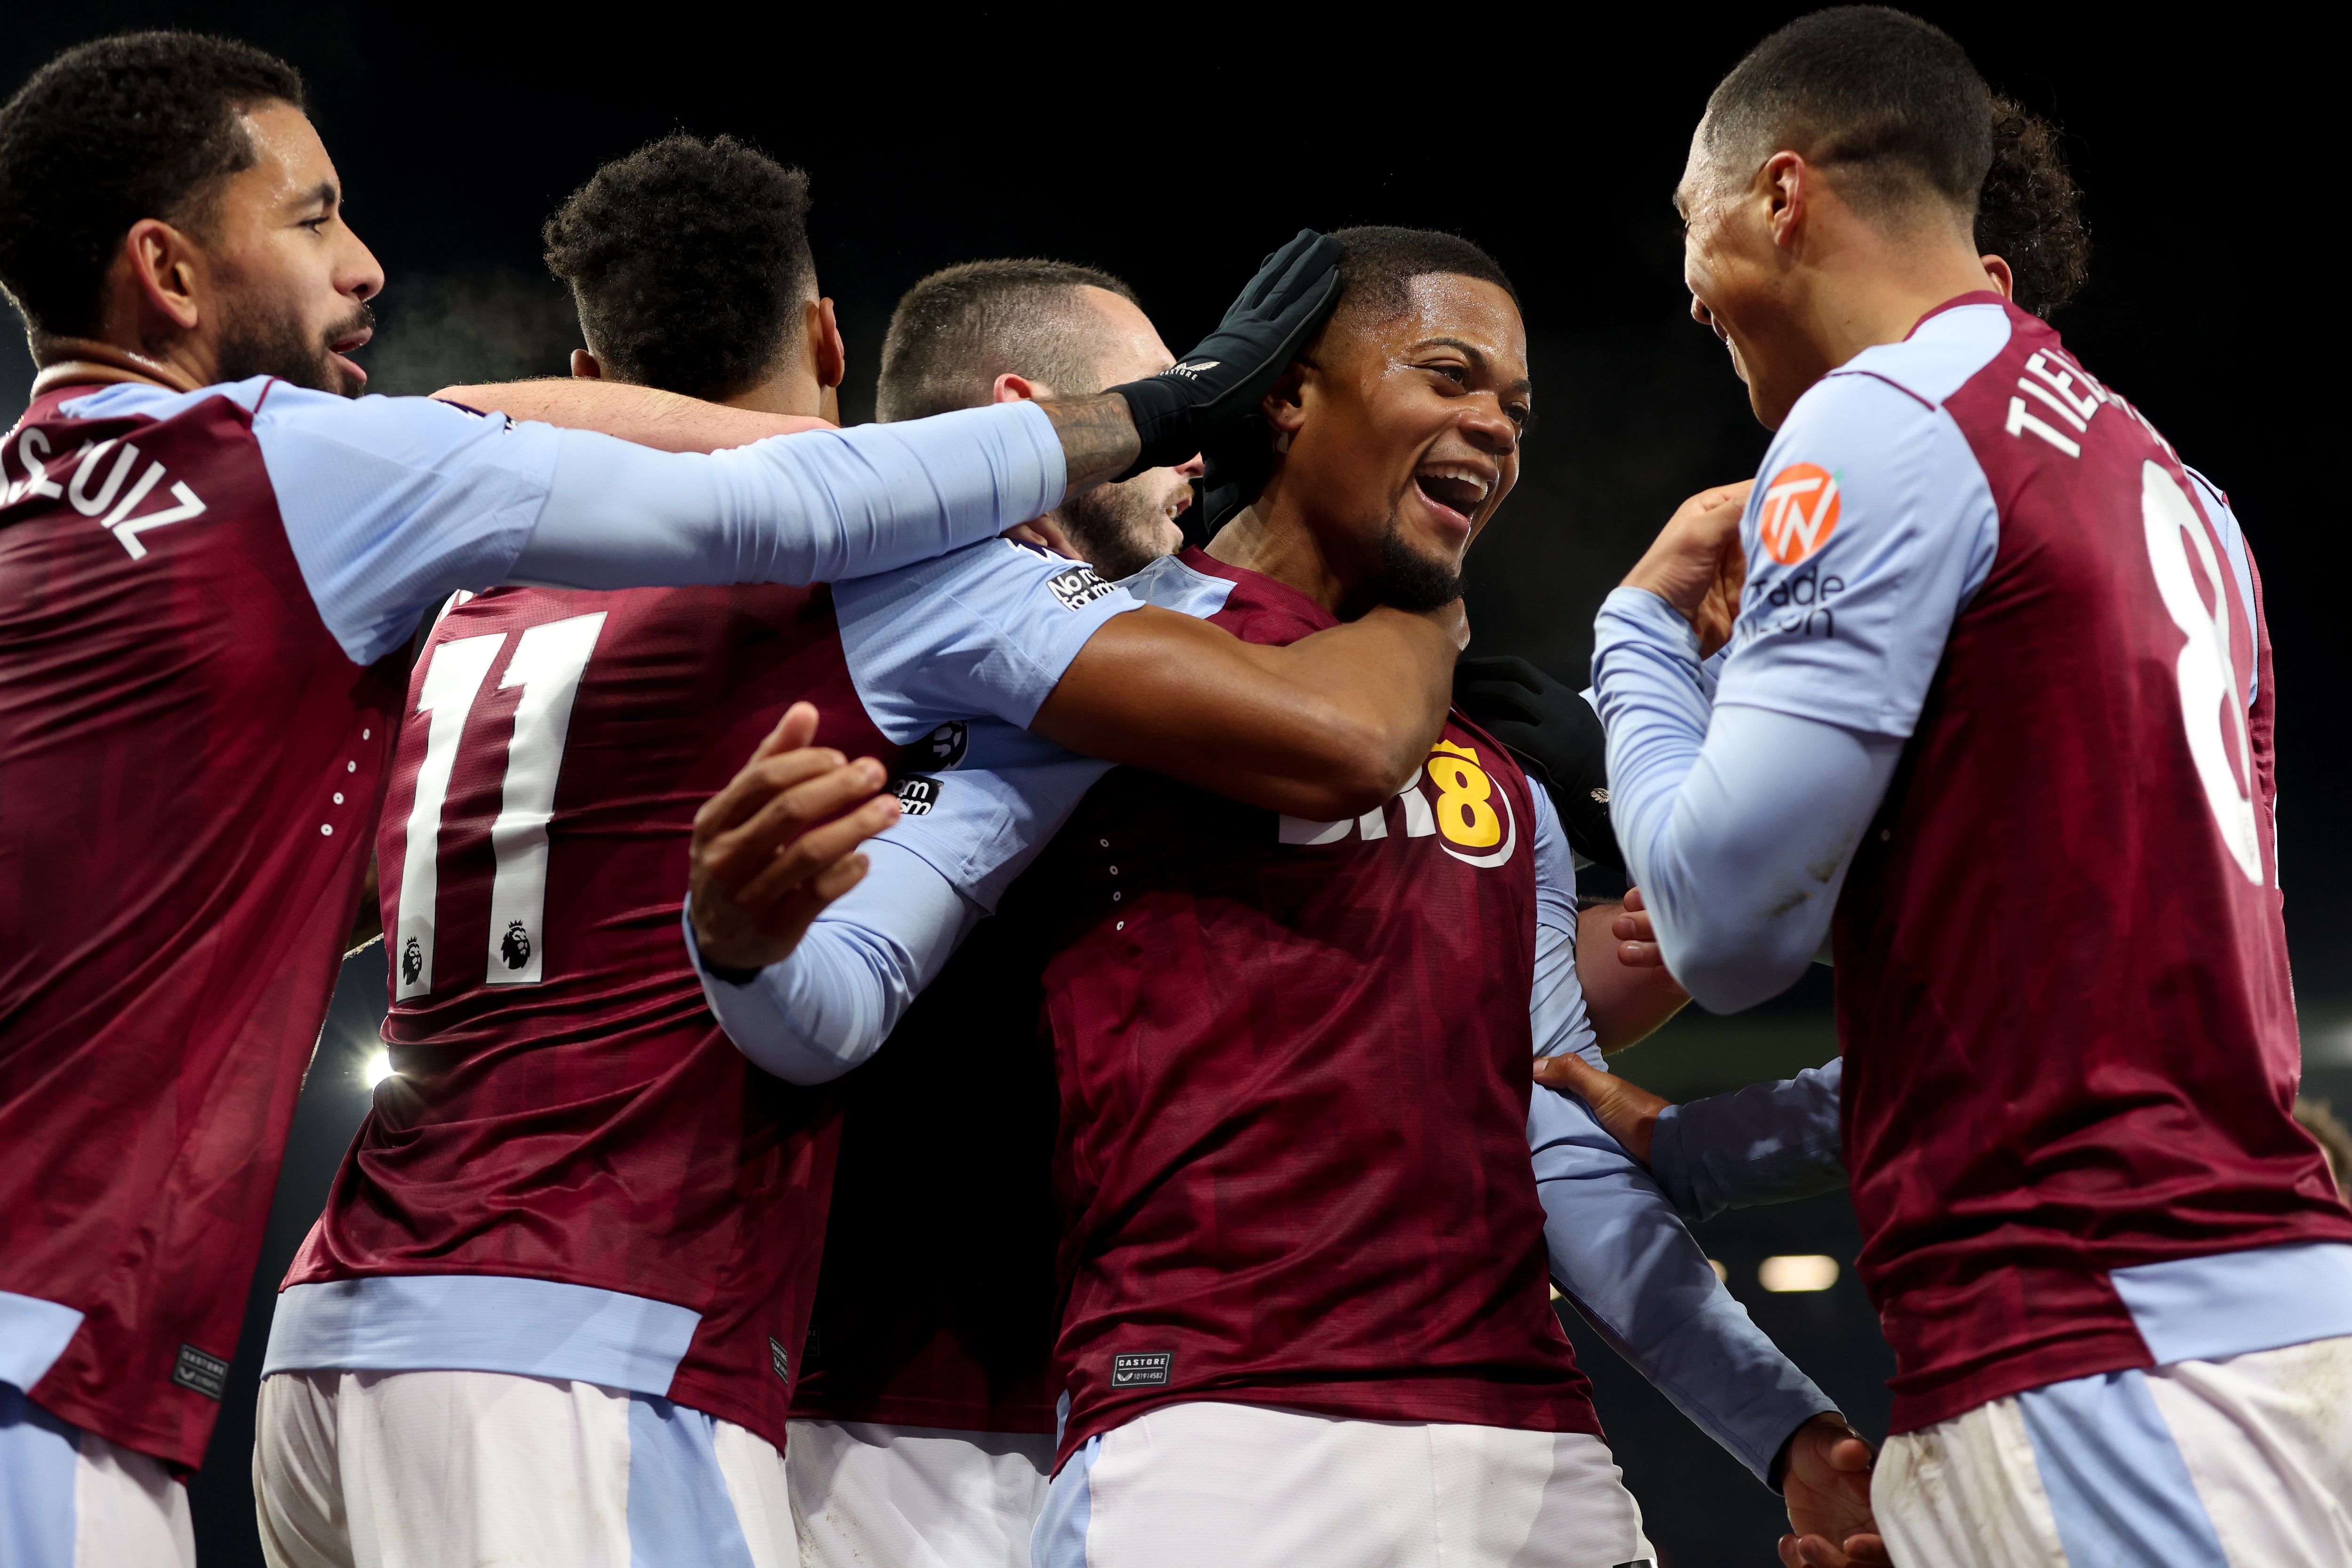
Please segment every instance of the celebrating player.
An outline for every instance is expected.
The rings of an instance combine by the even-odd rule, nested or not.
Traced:
[[[1786,1476],[1801,1517],[1859,1527],[1850,1433],[1728,1298],[1660,1195],[1571,1100],[1522,1089],[1528,1049],[1592,1049],[1597,1026],[1638,1031],[1680,999],[1651,979],[1580,965],[1568,850],[1549,805],[1491,740],[1455,721],[1391,804],[1349,818],[1313,820],[1225,805],[1184,786],[1083,764],[1031,790],[1033,835],[1085,804],[1005,900],[997,929],[1033,939],[1061,1078],[1062,1317],[1058,1352],[1068,1397],[1057,1473],[1034,1546],[1041,1563],[1388,1562],[1399,1549],[1465,1562],[1624,1563],[1648,1552],[1547,1298],[1546,1267],[1623,1351],[1759,1475]],[[1515,479],[1528,395],[1517,302],[1492,260],[1452,237],[1377,229],[1348,232],[1340,310],[1265,406],[1281,452],[1265,494],[1204,553],[1158,563],[1130,585],[1275,645],[1381,601],[1443,602],[1457,591],[1460,556]],[[832,954],[932,952],[908,915],[936,903],[914,855],[893,858],[749,984],[705,986],[739,1044],[792,1077],[860,1058],[919,973],[862,977]],[[705,871],[698,844],[692,921],[705,963],[751,956],[727,934],[757,910]],[[886,835],[938,864],[970,860],[947,798]]]
[[[31,408],[6,438],[0,534],[0,1515],[105,1562],[181,1561],[189,1552],[184,1491],[164,1467],[198,1464],[218,1407],[286,1131],[361,891],[403,691],[390,655],[447,591],[513,578],[581,587],[838,579],[937,556],[1052,508],[1070,490],[1198,449],[1202,410],[1255,402],[1247,374],[1311,318],[1316,301],[1273,276],[1259,349],[1120,393],[850,432],[815,431],[712,457],[665,453],[412,399],[351,399],[380,269],[342,220],[340,187],[289,67],[247,47],[178,34],[142,34],[81,46],[48,63],[0,110],[0,276],[30,326],[39,373]],[[805,423],[721,409],[738,440]],[[597,401],[620,420],[660,395],[610,386]],[[1350,750],[1370,779],[1387,760]],[[1442,636],[1421,627],[1433,672]]]
[[[1800,1199],[1844,1187],[1847,1178],[1838,1135],[1842,1058],[1783,1079],[1675,1105],[1621,1078],[1597,1071],[1572,1056],[1539,1058],[1536,1079],[1580,1095],[1612,1134],[1645,1163],[1684,1217],[1695,1224],[1727,1208]],[[2071,301],[2087,278],[2088,238],[2080,212],[2081,194],[2063,157],[2055,127],[2014,100],[1996,93],[1992,99],[1991,157],[1973,225],[1974,242],[1991,281],[2021,307],[2046,320]],[[1605,757],[1569,710],[1563,721],[1548,711],[1530,745],[1569,756],[1562,772],[1605,771]],[[2186,469],[2221,531],[2244,604],[2251,606],[2251,570],[2238,524],[2219,490],[2194,469]],[[1604,804],[1596,832],[1606,838],[1605,854],[1622,858],[1606,826]],[[2258,682],[2249,679],[2249,705]]]
[[[2150,425],[1991,286],[1969,230],[1991,141],[1985,85],[1950,38],[1897,12],[1852,7],[1807,16],[1765,41],[1716,89],[1679,188],[1695,313],[1722,334],[1774,440],[1753,493],[1713,491],[1686,505],[1602,610],[1595,661],[1617,829],[1674,972],[1704,1005],[1729,1011],[1785,988],[1830,934],[1837,958],[1845,1155],[1865,1237],[1860,1267],[1896,1352],[1895,1429],[1873,1490],[1888,1547],[1909,1564],[2340,1561],[2351,1550],[2352,1413],[2300,1394],[2352,1369],[2352,1223],[2289,1112],[2298,1059],[2274,867],[2269,665],[2257,578],[2241,576],[2215,510]],[[1710,702],[1698,659],[1732,647]]]
[[[266,1362],[255,1469],[267,1546],[275,1563],[464,1562],[530,1554],[559,1563],[797,1561],[780,1453],[831,1183],[837,1123],[829,1100],[757,1072],[718,1033],[678,939],[678,868],[696,810],[765,735],[843,853],[898,814],[874,756],[977,715],[1026,721],[1045,696],[1273,710],[1289,692],[1185,618],[1137,607],[1059,556],[994,542],[952,560],[950,584],[906,610],[887,577],[853,592],[778,587],[488,591],[442,616],[417,667],[379,844],[394,1001],[384,1031],[394,1066],[281,1296]],[[579,369],[793,416],[819,412],[844,361],[804,237],[805,180],[737,143],[674,137],[603,169],[549,225],[550,263],[572,284],[588,347]],[[1232,716],[1195,743],[1286,754],[1294,773],[1370,733],[1384,752],[1422,742],[1351,712],[1394,706],[1376,671],[1388,649],[1418,646],[1423,667],[1388,672],[1441,693],[1446,637],[1416,621],[1417,646],[1381,627],[1334,642],[1326,657],[1366,664],[1354,687],[1332,680],[1337,721],[1294,703],[1280,738]],[[1156,683],[1102,692],[1095,640],[1166,671]],[[829,749],[810,752],[807,713],[778,728],[798,699],[814,703]],[[1281,256],[1276,278],[1316,249],[1301,241]],[[1062,731],[1081,745],[1094,733],[1081,716]],[[1303,649],[1296,677],[1328,678]]]
[[[1058,1218],[1050,1189],[1056,1109],[1051,1048],[1036,1038],[1037,982],[994,921],[982,922],[908,1013],[875,1061],[842,1081],[845,1114],[823,1266],[794,1403],[787,1465],[804,1563],[827,1568],[884,1561],[906,1568],[1023,1568],[1052,1465],[1059,1383],[1051,1371]],[[1162,370],[1172,359],[1126,283],[1096,269],[1030,258],[956,265],[919,281],[898,304],[884,346],[877,409],[887,421],[1013,398],[1083,393]],[[1182,543],[1175,520],[1192,501],[1192,464],[1151,471],[1067,501],[1052,521],[1103,576],[1124,576]],[[944,1167],[969,1196],[950,1226],[919,1223]],[[951,1097],[935,1090],[948,1072],[961,1084]]]

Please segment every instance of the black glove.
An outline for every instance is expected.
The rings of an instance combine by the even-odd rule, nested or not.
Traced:
[[[1507,747],[1552,797],[1573,850],[1584,859],[1620,872],[1626,869],[1609,815],[1604,730],[1597,714],[1579,693],[1514,655],[1463,658],[1454,668],[1454,704]]]
[[[1147,380],[1107,388],[1126,397],[1142,445],[1139,458],[1117,479],[1123,480],[1150,468],[1181,464],[1209,445],[1213,437],[1256,412],[1259,402],[1334,306],[1339,288],[1339,243],[1310,229],[1302,229],[1292,241],[1267,258],[1215,331],[1169,370]]]

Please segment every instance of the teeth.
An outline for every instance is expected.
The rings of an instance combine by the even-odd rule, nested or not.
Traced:
[[[1419,477],[1452,479],[1475,486],[1478,500],[1483,500],[1492,487],[1491,478],[1476,468],[1465,465],[1437,463],[1423,466],[1419,471]]]

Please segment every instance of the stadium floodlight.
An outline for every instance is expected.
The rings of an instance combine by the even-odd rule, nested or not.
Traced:
[[[364,1069],[365,1081],[371,1090],[386,1078],[392,1076],[394,1070],[390,1063],[388,1052],[379,1050],[368,1058]]]
[[[1835,1258],[1822,1255],[1781,1255],[1766,1258],[1759,1266],[1759,1284],[1768,1291],[1783,1293],[1821,1291],[1830,1289],[1839,1277],[1840,1268]]]
[[[1709,1265],[1720,1283],[1728,1284],[1728,1268],[1722,1261],[1710,1258],[1708,1261]]]

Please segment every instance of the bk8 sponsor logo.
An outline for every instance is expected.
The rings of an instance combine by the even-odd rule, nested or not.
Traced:
[[[1497,788],[1474,748],[1441,739],[1433,747],[1426,764],[1409,780],[1392,804],[1402,811],[1402,837],[1408,839],[1435,837],[1445,853],[1475,868],[1489,868],[1505,865],[1516,847],[1516,823],[1507,794]],[[1355,837],[1369,841],[1391,837],[1390,806],[1382,806],[1353,819],[1325,823],[1283,816],[1278,821],[1279,842],[1301,846],[1329,845]]]

